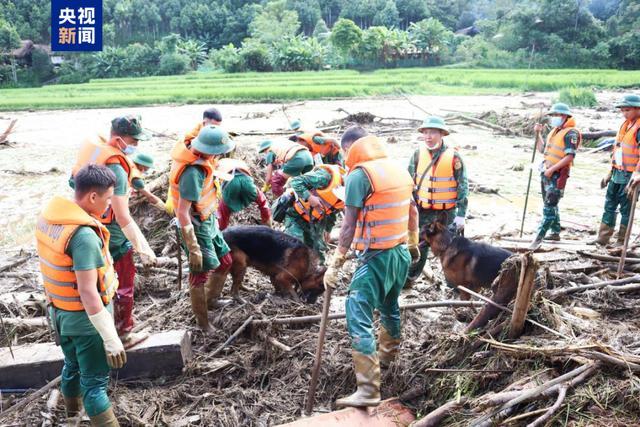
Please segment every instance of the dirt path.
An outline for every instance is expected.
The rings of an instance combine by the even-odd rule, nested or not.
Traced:
[[[31,246],[33,226],[37,213],[47,198],[57,193],[68,194],[67,177],[82,139],[94,132],[107,131],[110,119],[119,114],[136,113],[141,115],[146,126],[158,134],[177,135],[190,129],[199,119],[204,105],[187,105],[138,108],[5,113],[0,116],[0,128],[4,128],[10,118],[18,118],[18,127],[11,137],[15,147],[0,150],[0,209],[5,213],[0,220],[0,247]],[[497,136],[486,130],[464,126],[452,126],[454,133],[447,138],[448,143],[458,146],[465,159],[470,179],[487,186],[498,188],[502,196],[474,193],[470,199],[470,218],[467,233],[488,235],[502,227],[508,230],[518,227],[524,201],[531,141],[524,138]],[[589,226],[597,222],[603,202],[603,195],[598,186],[599,179],[606,171],[607,154],[587,155],[580,153],[561,206],[563,218]],[[344,117],[343,113],[336,111],[341,108],[351,113],[367,111],[382,117],[423,118],[424,114],[402,98],[377,98],[328,101],[312,101],[294,105],[286,111],[290,118],[300,118],[306,124],[318,124]],[[549,103],[554,94],[546,93],[528,97],[516,96],[413,96],[411,101],[434,113],[445,115],[453,110],[478,114],[490,110],[532,115],[538,110],[524,107],[542,101]],[[283,130],[288,121],[275,103],[250,105],[220,105],[226,128],[237,132]],[[597,112],[590,109],[575,109],[580,127],[614,128],[620,120],[614,111]],[[142,146],[141,150],[153,154],[161,166],[168,162],[172,138],[156,138]],[[417,133],[402,132],[395,135],[399,143],[392,145],[392,151],[398,158],[407,159],[417,144]],[[535,178],[526,229],[533,230],[541,209],[538,184]],[[605,105],[610,105],[617,94],[603,92],[597,96]],[[240,144],[255,144],[263,138],[257,136],[238,138]],[[407,127],[406,122],[398,122],[398,127]],[[519,166],[525,166],[525,170],[513,171]]]

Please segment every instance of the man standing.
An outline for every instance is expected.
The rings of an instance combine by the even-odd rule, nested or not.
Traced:
[[[640,140],[640,96],[628,93],[616,106],[620,111],[625,119],[618,131],[613,150],[611,169],[607,175],[601,182],[601,188],[607,187],[604,210],[596,243],[603,245],[608,244],[615,228],[618,207],[621,215],[620,227],[618,233],[617,244],[623,244],[629,219],[631,204],[628,198],[627,187],[633,175],[633,186],[638,182],[640,152],[639,148]]]
[[[293,206],[288,209],[285,218],[285,232],[301,240],[308,246],[316,250],[320,256],[321,261],[324,262],[324,254],[327,249],[326,243],[329,234],[335,224],[337,213],[344,208],[344,196],[340,191],[344,185],[343,181],[344,169],[336,165],[321,165],[316,167],[311,171],[291,179],[289,184],[295,196]]]
[[[340,232],[339,244],[329,261],[324,278],[324,285],[335,289],[338,279],[338,272],[346,260],[347,253],[352,244],[358,257],[359,264],[352,278],[346,303],[347,326],[352,342],[352,352],[356,373],[357,391],[351,395],[336,401],[336,406],[376,406],[380,401],[380,365],[387,366],[393,361],[399,350],[401,331],[398,297],[406,280],[410,262],[419,258],[417,210],[412,202],[412,181],[410,175],[387,155],[384,144],[377,138],[368,134],[363,128],[355,126],[346,130],[340,142],[346,155],[345,163],[349,171],[346,180],[345,216]],[[373,327],[373,313],[376,308],[380,314],[379,345],[376,353],[376,340]],[[409,241],[409,252],[406,245]]]
[[[271,212],[266,198],[263,192],[255,186],[249,166],[243,161],[239,159],[227,158],[222,158],[217,163],[216,168],[216,172],[221,180],[221,189],[222,197],[219,202],[217,215],[220,231],[227,228],[232,214],[239,212],[247,207],[252,203],[256,203],[261,215],[261,222],[263,225],[272,226]]]
[[[425,225],[434,221],[440,212],[446,212],[448,220],[448,225],[455,224],[455,232],[462,233],[464,229],[467,206],[468,184],[466,172],[461,156],[456,150],[445,145],[442,137],[450,135],[443,118],[433,116],[425,119],[422,125],[418,130],[421,134],[423,142],[414,153],[408,167],[409,172],[414,181],[414,199],[418,207],[420,230]],[[409,273],[408,284],[412,283],[420,277],[427,259],[428,249],[426,242],[422,242],[421,255],[419,262],[412,266]]]
[[[156,258],[148,243],[137,224],[131,216],[129,208],[129,190],[135,171],[135,166],[127,156],[134,154],[139,141],[148,140],[150,135],[143,129],[139,117],[128,115],[115,118],[111,123],[111,130],[109,139],[100,136],[86,141],[80,150],[76,164],[73,169],[69,185],[74,186],[75,174],[83,167],[89,164],[106,165],[117,177],[111,206],[101,218],[102,223],[106,225],[110,232],[109,251],[114,261],[114,266],[120,282],[114,310],[114,315],[118,332],[126,349],[147,338],[146,333],[133,333],[134,280],[136,271],[133,258],[134,250],[139,254],[143,265],[150,266],[155,264]]]
[[[185,249],[188,255],[190,271],[189,276],[191,305],[198,325],[205,333],[211,333],[212,329],[208,319],[208,305],[219,306],[228,303],[218,299],[222,292],[226,275],[232,264],[230,251],[218,227],[215,215],[218,201],[218,185],[215,176],[215,162],[217,158],[233,150],[235,144],[228,137],[227,133],[219,127],[208,126],[203,128],[197,138],[188,145],[180,143],[175,146],[171,154],[173,160],[169,179],[170,193]]]
[[[203,117],[202,121],[197,124],[193,129],[184,136],[184,141],[188,146],[192,140],[196,138],[204,126],[217,126],[221,125],[222,120],[222,116],[220,112],[217,108],[212,107],[207,109],[203,113]]]
[[[264,190],[265,193],[270,187],[275,197],[279,197],[284,191],[284,187],[288,179],[310,171],[313,167],[313,157],[307,148],[297,143],[286,140],[276,141],[264,140],[259,147],[259,153],[264,154],[267,167]]]
[[[103,426],[118,426],[107,392],[110,368],[120,369],[126,361],[126,354],[114,324],[111,300],[119,285],[109,251],[109,230],[98,220],[109,207],[116,183],[116,175],[105,166],[87,165],[75,173],[75,200],[55,197],[48,203],[38,220],[36,228],[37,246],[46,297],[49,304],[49,317],[64,355],[64,363],[61,375],[61,389],[68,417],[77,417],[83,405],[92,425]]]
[[[558,204],[563,195],[572,164],[581,141],[580,131],[576,127],[576,123],[568,106],[562,103],[555,103],[547,114],[551,116],[550,123],[553,128],[548,135],[546,145],[541,134],[544,125],[537,123],[534,128],[536,135],[538,152],[544,153],[544,169],[541,173],[541,188],[544,206],[543,211],[543,217],[535,237],[531,244],[529,249],[533,250],[537,249],[545,238],[547,231],[552,231],[547,240],[559,241],[561,228]]]

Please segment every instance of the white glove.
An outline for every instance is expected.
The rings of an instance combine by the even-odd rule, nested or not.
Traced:
[[[141,259],[144,265],[156,265],[156,255],[150,247],[146,239],[137,225],[135,221],[131,221],[126,227],[122,227],[122,231],[127,239],[131,242],[134,249],[141,257]]]
[[[101,337],[102,338],[108,364],[111,368],[116,369],[122,368],[126,362],[126,353],[123,345],[118,335],[115,327],[114,320],[110,313],[103,307],[101,311],[93,315],[88,315],[89,319]]]
[[[460,230],[464,229],[465,223],[465,217],[460,216],[456,216],[453,222],[456,228],[456,230]]]

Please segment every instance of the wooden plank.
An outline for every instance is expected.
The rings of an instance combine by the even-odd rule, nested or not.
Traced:
[[[404,406],[396,399],[383,400],[377,407],[359,408],[348,408],[307,418],[303,418],[296,421],[278,426],[276,427],[407,427],[416,419],[411,410]]]
[[[521,256],[521,266],[519,282],[516,297],[514,308],[510,324],[509,333],[509,338],[513,339],[517,338],[523,333],[525,320],[528,312],[536,274],[538,267],[537,263],[533,258],[530,252]]]
[[[111,373],[119,379],[152,378],[168,375],[175,375],[180,373],[188,360],[192,358],[191,341],[188,331],[183,330],[172,330],[151,335],[147,340],[127,351],[127,363],[124,368]],[[0,388],[24,389],[38,388],[60,375],[64,358],[61,348],[52,343],[39,343],[14,347],[15,360],[7,348],[0,349]]]

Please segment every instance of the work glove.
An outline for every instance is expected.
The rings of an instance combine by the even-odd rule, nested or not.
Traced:
[[[339,247],[333,253],[331,257],[328,261],[328,267],[324,275],[324,282],[325,288],[330,288],[335,289],[338,281],[338,273],[340,269],[346,261],[346,254],[343,254],[339,251]]]
[[[612,173],[610,172],[601,180],[600,185],[601,189],[604,189],[608,184],[611,179]]]
[[[152,202],[151,201],[151,205],[158,210],[162,212],[164,212],[171,215],[172,213],[168,211],[168,208],[166,204],[160,200],[156,200]]]
[[[415,231],[409,231],[408,242],[408,249],[412,259],[411,265],[416,264],[419,260],[421,255],[419,247],[419,233],[416,229]]]
[[[188,249],[189,253],[189,264],[190,272],[198,272],[202,270],[203,264],[203,258],[201,250],[196,237],[193,225],[191,224],[182,227],[182,236]]]
[[[132,244],[133,248],[140,256],[144,268],[148,269],[156,264],[156,255],[150,247],[147,241],[135,221],[131,221],[126,227],[122,227],[122,231],[125,236]]]
[[[113,369],[118,369],[123,367],[127,360],[125,349],[118,335],[115,327],[114,320],[110,313],[103,307],[97,314],[87,316],[97,331],[102,339],[108,365]]]
[[[465,217],[460,216],[456,216],[454,219],[453,223],[454,223],[456,230],[456,231],[460,232],[464,230],[465,224]]]
[[[261,189],[262,192],[264,193],[268,192],[271,188],[271,184],[269,183],[265,183]]]

